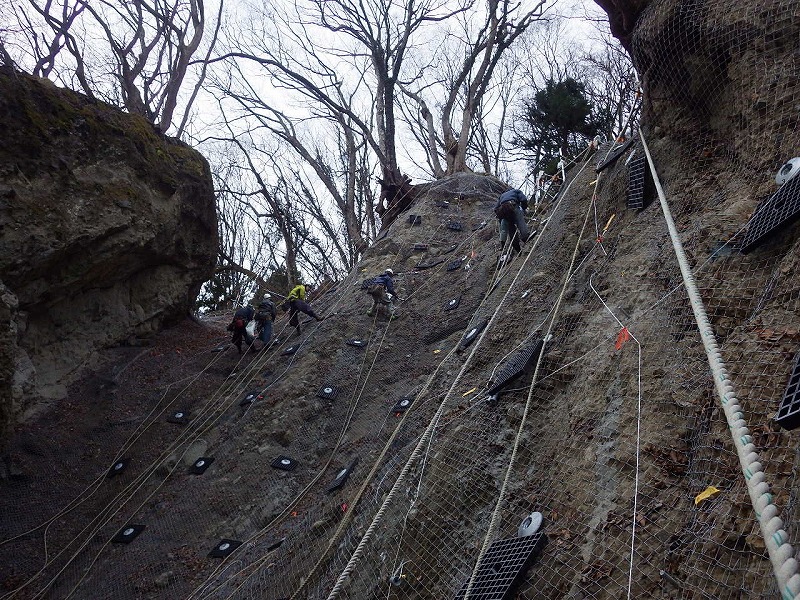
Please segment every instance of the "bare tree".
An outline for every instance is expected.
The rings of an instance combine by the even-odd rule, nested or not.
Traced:
[[[411,46],[411,39],[425,24],[442,22],[465,12],[473,6],[473,0],[454,3],[452,7],[447,3],[437,0],[408,0],[402,4],[388,0],[364,0],[360,2],[352,2],[348,0],[310,0],[316,10],[306,24],[314,24],[336,33],[344,33],[358,44],[357,52],[362,52],[369,58],[375,79],[375,121],[378,143],[383,155],[382,165],[386,184],[402,185],[403,177],[398,166],[396,143],[397,130],[395,112],[396,96],[406,55]]]
[[[18,34],[27,40],[27,44],[16,44],[17,49],[26,47],[18,61],[23,66],[28,63],[32,74],[43,77],[55,77],[66,85],[72,85],[75,77],[79,89],[88,95],[120,104],[130,112],[142,115],[165,132],[171,125],[180,101],[180,92],[192,63],[192,58],[200,47],[205,34],[206,20],[204,0],[65,0],[59,4],[52,0],[29,0],[27,4],[15,4],[13,8]],[[207,48],[207,57],[215,45],[223,12],[223,0],[219,0],[216,24]],[[197,95],[197,86],[183,109],[186,115]],[[201,70],[197,85],[201,84],[206,72]],[[179,132],[186,126],[184,116]]]
[[[504,0],[488,0],[486,8],[486,20],[469,47],[462,68],[454,80],[450,82],[448,95],[442,113],[441,121],[444,141],[446,148],[447,173],[451,173],[466,170],[466,159],[472,125],[477,109],[485,94],[501,56],[522,33],[534,22],[543,18],[544,10],[551,4],[551,0],[540,0],[527,12],[521,13],[517,10],[520,5]],[[460,105],[460,126],[456,135],[453,121],[457,108],[457,101]]]
[[[619,45],[606,38],[601,43],[600,48],[586,53],[582,61],[585,66],[584,77],[591,102],[599,113],[606,115],[608,129],[605,133],[610,137],[616,137],[625,133],[623,129],[628,117],[634,109],[636,93],[638,85],[633,65],[626,51]]]
[[[272,70],[275,65],[264,63],[254,57],[242,62],[226,61],[226,69],[217,72],[211,81],[220,100],[232,136],[245,129],[249,135],[268,135],[283,148],[290,150],[301,166],[291,167],[286,153],[282,154],[285,163],[281,166],[266,155],[263,160],[270,163],[276,177],[278,171],[285,172],[281,177],[285,185],[294,189],[294,203],[318,223],[320,232],[330,241],[336,238],[332,248],[338,257],[336,273],[355,264],[367,246],[371,231],[375,232],[375,216],[372,205],[374,198],[369,186],[374,160],[370,160],[374,146],[364,137],[361,123],[352,107],[358,89],[347,91],[339,83],[314,92],[307,86],[300,88],[300,96],[308,99],[310,93],[316,102],[309,106],[312,116],[304,118],[291,117],[274,105],[278,95],[253,85],[252,69],[246,70],[248,61]],[[277,85],[290,87],[296,76],[279,69]],[[321,62],[318,72],[329,78],[334,75]],[[333,226],[334,221],[344,223],[344,232]],[[323,198],[317,191],[320,184],[327,194]],[[319,102],[320,94],[326,99]],[[313,183],[305,173],[313,177]],[[253,152],[258,152],[256,143]]]

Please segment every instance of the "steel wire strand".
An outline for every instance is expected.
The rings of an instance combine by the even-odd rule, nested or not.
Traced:
[[[349,411],[349,415],[341,432],[338,440],[327,462],[309,484],[302,489],[287,505],[285,509],[263,528],[244,541],[243,545],[250,545],[259,539],[290,513],[293,507],[297,505],[320,479],[330,465],[344,437],[350,419],[355,412],[354,405]],[[191,593],[187,600],[194,598],[199,594],[201,598],[217,591],[228,582],[224,581],[209,591],[204,590],[205,586],[209,584],[210,580],[218,576],[228,565],[223,564],[218,567],[206,578],[205,582]],[[242,574],[246,571],[254,571],[261,567],[267,559],[267,555],[234,573],[229,577],[235,577]],[[362,394],[381,348],[390,323],[386,326],[371,366],[361,390]],[[377,319],[377,312],[372,322],[369,338],[374,330]],[[335,304],[336,306],[342,298],[348,286],[343,284],[343,293]],[[248,579],[246,578],[234,591],[240,589]],[[362,370],[367,357],[365,353],[361,368]],[[400,254],[401,249],[395,255],[395,261]],[[361,379],[361,371],[357,378]],[[288,370],[288,366],[284,373]]]
[[[386,336],[390,323],[387,323],[369,369],[364,379],[364,383],[357,395],[354,394],[339,436],[330,453],[328,460],[318,473],[284,511],[283,516],[295,506],[316,483],[320,480],[332,463],[350,424],[353,415],[361,398]],[[226,596],[226,600],[234,596],[268,559],[266,555],[247,566],[247,570],[252,571]],[[217,591],[226,583],[225,581],[208,593]],[[269,529],[274,525],[279,516],[264,529]],[[377,318],[377,313],[373,321],[373,329]],[[242,573],[243,570],[232,575],[236,576]],[[362,365],[366,363],[366,353]],[[245,543],[252,543],[252,538]]]
[[[141,478],[147,479],[152,473],[149,469],[162,463],[164,458],[173,452],[190,437],[191,431],[187,430],[179,435],[162,455],[158,458],[135,480],[129,484],[113,498],[94,516],[87,526],[71,538],[58,553],[50,557],[47,548],[47,534],[51,525],[58,519],[68,514],[90,499],[96,492],[100,490],[108,469],[100,475],[80,494],[54,516],[38,526],[13,538],[4,540],[0,545],[4,544],[29,534],[45,526],[44,542],[45,548],[45,562],[39,570],[21,585],[5,594],[0,598],[11,598],[34,581],[85,532],[91,528],[91,524],[107,512],[110,506],[116,502],[131,489],[136,486],[137,481]],[[130,436],[109,466],[115,464],[123,454],[133,446],[155,422],[154,418],[147,427]],[[179,392],[178,397],[204,372],[211,367],[217,357],[196,375],[182,378],[178,381],[189,379],[193,380]],[[156,410],[166,396],[169,391],[166,391],[150,414]],[[211,411],[213,397],[206,404]],[[162,414],[167,408],[163,408],[156,418]],[[90,491],[93,485],[95,490]],[[201,414],[205,413],[205,408]],[[95,531],[89,535],[94,535]]]
[[[214,408],[214,401],[217,397],[217,393],[230,383],[226,380],[219,386],[206,403],[206,407],[201,411],[200,416],[206,415],[209,410],[212,414],[211,418],[207,416],[205,421],[193,430],[190,428],[181,433],[171,445],[141,473],[139,477],[129,484],[101,510],[92,519],[87,526],[67,543],[58,554],[54,555],[50,561],[46,561],[40,570],[21,586],[1,597],[4,598],[11,598],[41,575],[45,569],[51,565],[53,561],[66,551],[70,546],[98,520],[102,521],[89,533],[86,541],[57,573],[62,573],[86,546],[88,542],[99,530],[110,522],[122,509],[132,497],[147,481],[159,466],[163,464],[163,460],[175,452],[181,445],[189,440],[192,436],[196,436],[192,442],[199,440],[202,435],[215,425],[217,420],[222,416],[232,402],[220,409],[219,405]],[[212,366],[219,357],[215,357],[210,363],[195,375],[182,378],[180,381],[191,378],[192,380],[172,401],[178,398],[201,375]],[[145,427],[135,438],[127,442],[121,451],[123,452],[128,449],[147,431]],[[233,399],[240,394],[242,390],[235,390],[225,396],[219,396],[222,401]],[[126,494],[125,500],[121,502],[117,510],[108,515],[109,507]],[[157,489],[159,489],[181,461],[179,460],[166,476]],[[102,475],[97,478],[98,485],[97,490],[106,475]],[[102,549],[102,547],[91,563],[94,564]],[[259,370],[257,366],[249,370],[251,373]],[[185,454],[191,444],[188,444],[181,455]],[[245,355],[243,355],[236,367],[244,360]],[[212,417],[215,410],[219,411],[215,418]],[[47,588],[54,582],[55,578],[47,584]],[[157,416],[161,415],[167,409],[165,407]],[[51,522],[60,516],[64,514],[54,517]],[[80,503],[70,509],[71,510],[80,505]],[[207,422],[213,418],[212,423]],[[155,418],[150,424],[155,423]],[[87,572],[81,580],[86,577]]]

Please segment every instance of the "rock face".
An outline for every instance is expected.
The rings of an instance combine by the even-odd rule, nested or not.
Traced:
[[[746,168],[774,170],[796,152],[797,108],[799,89],[796,47],[800,30],[796,3],[789,0],[752,1],[720,0],[595,0],[608,12],[613,32],[628,49],[639,74],[644,92],[643,121],[647,126],[659,129],[654,137],[672,137],[683,146],[705,144],[703,160],[723,155],[726,159],[744,163]]]
[[[199,154],[182,143],[157,134],[147,121],[40,80],[6,71],[0,74],[0,120],[5,125],[0,150],[0,277],[2,297],[0,304],[0,366],[6,402],[0,417],[6,420],[12,411],[8,403],[9,385],[16,415],[32,409],[37,398],[59,398],[96,349],[154,331],[185,316],[201,285],[212,273],[217,242],[215,207],[209,166]]]

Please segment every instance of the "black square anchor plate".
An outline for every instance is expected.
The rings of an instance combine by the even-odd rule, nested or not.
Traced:
[[[522,581],[526,572],[547,543],[547,537],[542,530],[530,536],[498,540],[492,543],[478,566],[473,583],[470,598],[477,600],[510,600],[515,597],[515,589]],[[467,580],[455,596],[455,600],[462,600],[465,596],[469,584]]]
[[[366,341],[358,338],[353,338],[346,340],[346,344],[350,346],[362,348],[360,347],[366,347],[367,343]]]
[[[127,524],[115,534],[111,541],[114,543],[129,543],[134,539],[145,529],[145,525]]]
[[[396,403],[392,409],[392,413],[400,413],[404,412],[409,408],[413,401],[415,397],[406,396],[400,398]]]
[[[492,395],[500,391],[511,382],[517,379],[526,372],[531,372],[537,362],[542,349],[542,338],[538,338],[529,342],[509,356],[502,364],[498,366],[486,392],[487,394]]]
[[[189,469],[189,473],[198,475],[204,473],[207,469],[214,461],[214,457],[200,457],[195,461]]]
[[[326,489],[326,493],[331,493],[343,487],[356,465],[358,461],[357,457],[346,467],[341,469],[337,474],[333,481],[330,483]]]
[[[170,423],[182,425],[188,424],[189,420],[189,415],[187,411],[183,410],[177,410],[172,413],[167,417],[166,421]]]
[[[320,387],[316,394],[317,397],[330,400],[334,400],[338,394],[338,388],[335,386],[329,385],[325,385]]]
[[[415,266],[416,269],[422,270],[431,268],[441,264],[446,260],[442,257],[435,257],[437,258],[432,258],[422,261]]]
[[[444,306],[444,311],[452,310],[456,309],[459,305],[462,296],[460,295],[456,297],[449,300]]]
[[[451,221],[447,223],[447,227],[449,230],[456,231],[458,232],[463,231],[463,226],[460,222],[456,221]]]
[[[243,397],[239,404],[241,407],[251,404],[257,400],[263,399],[263,397],[259,391],[250,391]]]
[[[445,269],[449,272],[457,270],[461,267],[464,261],[463,257],[450,262]]]
[[[115,463],[109,470],[107,476],[108,478],[112,478],[123,473],[126,469],[130,463],[130,459],[126,458],[122,458]]]
[[[483,320],[478,324],[468,329],[467,333],[464,336],[460,344],[462,350],[466,348],[477,339],[479,335],[488,324],[488,320]]]
[[[289,457],[282,455],[280,455],[272,461],[271,466],[277,469],[287,471],[293,471],[298,465],[297,461]]]
[[[411,225],[420,225],[422,221],[422,216],[419,215],[409,214],[408,221]]]
[[[298,349],[298,346],[294,345],[286,348],[281,352],[281,355],[284,356],[292,355],[296,353]]]
[[[224,558],[231,554],[235,549],[242,545],[241,541],[226,539],[221,539],[209,553],[207,557],[214,558]]]

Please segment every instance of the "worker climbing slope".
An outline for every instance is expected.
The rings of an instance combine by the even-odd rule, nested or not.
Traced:
[[[500,195],[494,209],[495,214],[500,222],[500,244],[501,256],[504,251],[507,242],[510,237],[513,250],[519,253],[521,249],[521,243],[525,243],[528,238],[528,230],[524,215],[528,205],[527,197],[520,189],[510,189]]]
[[[252,346],[254,338],[247,330],[247,325],[252,321],[255,314],[255,309],[248,304],[236,310],[232,322],[229,324],[227,329],[233,333],[231,341],[237,348],[241,355],[243,351],[242,346],[244,340],[255,353],[255,349]]]
[[[302,312],[312,317],[318,321],[322,321],[324,318],[317,315],[309,304],[305,302],[306,294],[306,286],[299,282],[290,292],[282,306],[284,310],[289,310],[289,324],[295,328],[297,336],[301,334],[301,330],[299,320],[298,313]]]
[[[267,294],[259,304],[255,315],[257,339],[263,343],[262,350],[266,350],[272,337],[273,323],[276,316],[275,304],[271,301],[271,297]]]
[[[396,296],[393,277],[394,273],[391,268],[387,268],[382,275],[373,278],[364,283],[367,283],[366,289],[373,301],[371,308],[367,311],[367,315],[371,316],[375,315],[377,309],[377,314],[384,314],[389,318],[393,318],[397,316],[393,302]]]

